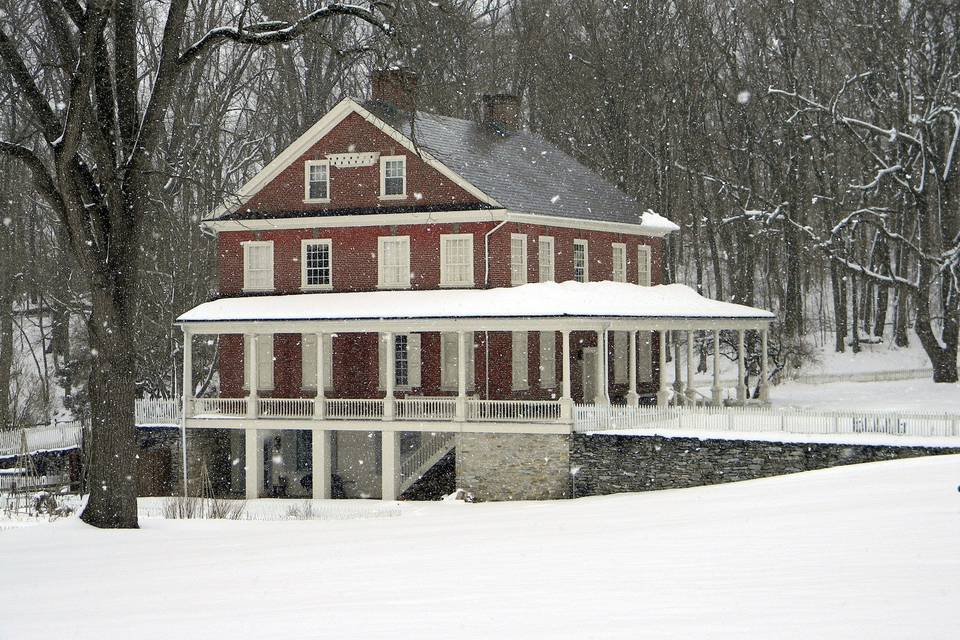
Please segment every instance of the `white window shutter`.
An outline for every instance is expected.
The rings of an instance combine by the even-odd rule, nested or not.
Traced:
[[[512,365],[512,388],[515,390],[523,390],[527,389],[529,385],[528,378],[528,346],[527,333],[522,331],[514,331],[512,334],[512,351],[511,355]]]
[[[638,344],[639,382],[650,382],[653,380],[652,359],[652,331],[641,331],[638,340]]]
[[[301,334],[302,370],[302,388],[307,389],[316,389],[316,334]]]
[[[259,389],[264,389],[269,390],[274,388],[274,379],[273,334],[267,335],[260,335],[258,342],[258,350],[259,360],[258,364],[259,384]]]
[[[457,340],[458,334],[454,332],[443,332],[441,335],[441,356],[440,360],[441,372],[441,387],[448,388],[456,388],[458,384],[457,355]]]
[[[408,334],[407,345],[407,354],[409,371],[408,376],[409,386],[413,388],[421,386],[421,335],[417,333]]]
[[[474,332],[467,332],[466,337],[467,343],[466,348],[467,384],[467,390],[473,390],[475,387],[475,353]]]
[[[258,375],[259,379],[258,390],[273,390],[273,334],[259,335],[258,344]],[[245,389],[249,389],[250,382],[249,377],[249,365],[252,354],[252,343],[245,334],[244,336],[243,385]]]
[[[327,391],[332,391],[334,386],[333,381],[333,334],[324,334],[324,389]]]
[[[613,365],[614,373],[614,383],[619,384],[623,384],[628,382],[628,369],[629,333],[621,331],[613,331],[614,355],[614,361]]]
[[[247,335],[243,335],[243,362],[242,366],[243,372],[243,388],[248,391],[250,387],[249,382],[249,378],[250,372],[249,367],[252,345]]]
[[[384,333],[378,333],[378,384],[380,389],[386,389],[387,350],[388,342]],[[389,355],[393,358],[393,353]]]
[[[540,388],[553,388],[556,384],[555,332],[550,331],[541,331],[539,334],[539,356]]]

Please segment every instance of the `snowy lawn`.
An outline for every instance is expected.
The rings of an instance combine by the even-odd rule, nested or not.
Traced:
[[[803,384],[792,382],[770,387],[770,399],[774,406],[837,410],[854,409],[877,411],[903,411],[921,413],[960,413],[960,384],[936,384],[929,378],[894,381],[876,382],[840,382],[825,384]]]
[[[960,455],[846,467],[722,486],[564,501],[490,504],[402,503],[399,517],[320,521],[170,521],[144,518],[141,531],[96,531],[74,520],[0,531],[0,638],[479,638],[676,638],[955,638],[960,622],[957,587],[960,576]]]

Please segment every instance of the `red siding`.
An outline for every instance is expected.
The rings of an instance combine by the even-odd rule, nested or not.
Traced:
[[[479,289],[484,279],[484,235],[495,223],[465,223],[246,232],[224,232],[219,235],[221,295],[242,294],[242,241],[256,239],[274,241],[275,283],[278,294],[300,291],[300,240],[307,238],[330,238],[333,246],[333,285],[335,291],[367,291],[377,289],[377,238],[382,235],[410,235],[412,288],[433,289],[439,286],[440,271],[439,248],[440,235],[448,233],[472,233],[474,238],[474,281]],[[590,281],[609,279],[612,273],[612,242],[626,243],[628,257],[627,278],[637,283],[637,245],[652,245],[652,272],[655,285],[661,281],[662,240],[616,233],[510,223],[497,230],[490,238],[490,287],[510,285],[510,233],[527,233],[528,277],[530,282],[538,281],[538,236],[547,235],[554,237],[556,278],[561,281],[573,278],[572,249],[574,239],[587,239]],[[334,397],[374,397],[378,396],[377,344],[375,335],[340,334],[334,342]],[[529,339],[529,390],[514,393],[511,388],[511,340],[509,332],[491,332],[489,350],[491,377],[488,396],[492,398],[552,398],[560,390],[539,388],[539,346],[536,332]],[[301,348],[298,334],[282,334],[275,337],[275,397],[296,397],[301,395]],[[425,395],[443,395],[440,388],[439,333],[422,334],[421,391]],[[224,391],[240,396],[242,343],[238,335],[221,338],[221,379]],[[575,332],[572,336],[572,385],[574,398],[582,397],[581,365],[582,348],[596,346],[593,332]],[[483,333],[477,333],[475,354],[477,393],[485,396],[484,366],[487,353]],[[558,379],[562,370],[559,337],[556,346]],[[625,385],[612,385],[614,395],[627,392]],[[654,391],[652,384],[643,390]]]
[[[478,202],[477,198],[428,165],[402,145],[354,112],[349,115],[305,153],[293,161],[244,205],[244,209],[265,212],[292,211],[323,211],[332,209],[390,207],[417,205],[461,205]],[[328,154],[349,152],[378,152],[382,155],[407,155],[407,198],[400,200],[380,200],[380,170],[379,159],[370,167],[330,168],[330,203],[304,203],[304,163],[309,160],[324,159]]]
[[[289,165],[244,206],[250,210],[266,212],[315,212],[319,215],[328,210],[386,208],[416,205],[465,207],[477,203],[475,198],[356,114],[351,114],[313,147]],[[413,289],[436,289],[440,280],[440,234],[471,233],[474,239],[474,281],[477,288],[484,287],[484,235],[495,227],[497,222],[438,223],[339,228],[313,228],[267,231],[221,232],[218,238],[220,296],[243,295],[243,258],[241,242],[254,239],[274,242],[274,293],[299,293],[301,284],[301,240],[312,238],[332,240],[333,291],[376,291],[378,236],[410,236],[412,284]],[[589,280],[596,281],[612,278],[612,243],[627,244],[627,281],[637,283],[637,245],[651,245],[653,285],[662,281],[663,240],[616,233],[526,224],[507,223],[490,236],[489,287],[510,286],[510,233],[527,234],[528,282],[539,280],[538,236],[553,236],[555,245],[555,276],[558,281],[573,279],[572,249],[574,239],[588,240]],[[407,155],[407,200],[379,200],[379,161],[370,167],[330,168],[330,204],[304,203],[304,161],[350,151],[377,151],[384,155]],[[529,340],[529,391],[511,391],[511,338],[509,332],[490,332],[488,350],[485,342],[487,335],[476,333],[475,372],[477,394],[486,396],[486,360],[489,353],[489,398],[548,398],[559,396],[559,389],[540,389],[538,334],[532,333]],[[376,335],[340,334],[334,338],[334,397],[376,397],[378,393],[378,352]],[[302,397],[300,335],[279,333],[274,340],[274,397]],[[243,336],[229,335],[220,338],[220,375],[223,395],[242,396]],[[421,393],[428,396],[449,393],[440,389],[440,341],[438,333],[425,333],[421,339]],[[572,385],[575,399],[580,397],[582,348],[596,345],[593,332],[577,332],[572,335]],[[556,347],[558,380],[561,374],[559,334]],[[621,384],[613,393],[626,392]]]

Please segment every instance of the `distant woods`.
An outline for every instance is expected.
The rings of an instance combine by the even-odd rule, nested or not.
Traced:
[[[960,7],[956,2],[883,0],[738,1],[676,0],[667,2],[518,0],[498,2],[412,2],[398,22],[408,47],[406,62],[421,75],[421,108],[469,117],[480,92],[502,89],[522,95],[526,125],[573,154],[649,207],[682,225],[670,242],[668,278],[691,285],[711,297],[770,308],[778,314],[778,352],[791,355],[781,366],[797,366],[813,341],[832,341],[836,351],[858,351],[864,342],[921,342],[939,382],[957,381],[960,212],[957,181],[960,168]]]
[[[715,298],[770,308],[777,313],[776,350],[797,366],[813,342],[829,341],[836,350],[857,351],[864,342],[922,343],[940,381],[956,380],[960,212],[957,195],[960,118],[957,6],[944,0],[672,1],[543,0],[407,0],[383,9],[398,38],[387,41],[365,22],[338,15],[313,25],[304,38],[260,48],[228,42],[181,72],[146,162],[135,298],[136,385],[139,395],[178,395],[179,338],[171,323],[177,314],[215,293],[216,247],[197,222],[345,95],[367,97],[369,70],[399,63],[419,73],[418,108],[459,117],[476,117],[481,93],[504,91],[521,95],[524,123],[681,227],[670,241],[666,269],[669,280],[688,284]],[[26,411],[9,396],[25,366],[9,357],[19,310],[41,311],[45,349],[56,356],[47,377],[82,404],[90,355],[81,330],[91,307],[89,284],[79,273],[60,220],[28,184],[31,173],[11,157],[0,159],[0,421],[7,424]],[[45,12],[64,3],[0,0],[0,29],[14,38],[56,116],[71,100],[63,71],[71,62]],[[184,16],[183,42],[197,42],[212,26],[301,17],[320,5],[313,0],[267,0],[247,4],[195,0]],[[0,76],[0,138],[43,153],[32,109],[4,68]],[[139,69],[111,69],[122,80],[149,75],[160,56],[163,6],[137,2]],[[195,380],[211,381],[213,345],[195,357]],[[115,103],[117,114],[144,106]],[[141,102],[149,96],[149,81],[141,82]]]

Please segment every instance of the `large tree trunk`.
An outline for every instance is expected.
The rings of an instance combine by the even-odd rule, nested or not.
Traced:
[[[84,444],[89,453],[89,498],[81,517],[87,523],[100,528],[137,528],[136,475],[136,437],[134,419],[135,380],[134,373],[134,347],[129,316],[123,310],[127,305],[121,291],[111,295],[103,285],[107,278],[97,278],[93,284],[92,311],[88,326],[92,363],[89,383],[91,403],[91,423],[90,440]]]

